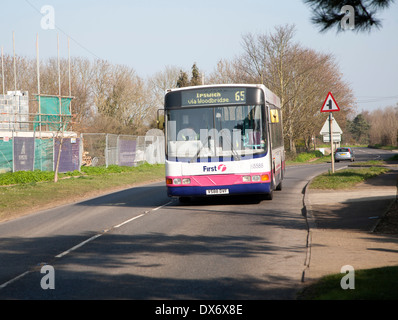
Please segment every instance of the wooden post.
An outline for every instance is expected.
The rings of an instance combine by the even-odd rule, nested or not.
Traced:
[[[1,58],[2,62],[1,60],[2,68],[2,83],[3,91],[3,95],[5,95],[5,86],[4,71],[4,62],[3,47],[1,47]]]
[[[38,105],[39,123],[39,135],[41,139],[42,124],[41,105],[41,100],[40,93],[41,95],[40,86],[40,68],[39,49],[39,37],[37,33],[36,44],[36,51],[37,59],[36,64],[37,62],[37,78],[38,96]]]
[[[16,64],[15,47],[15,33],[13,30],[13,59],[14,75],[14,92],[15,90],[14,95],[15,95],[17,90],[16,79]]]

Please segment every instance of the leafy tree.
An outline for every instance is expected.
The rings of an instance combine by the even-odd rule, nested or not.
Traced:
[[[181,70],[179,78],[178,78],[176,86],[179,88],[185,87],[189,86],[189,81],[187,73]]]
[[[192,73],[191,80],[188,79],[188,77],[187,73],[181,70],[179,78],[178,78],[176,86],[179,88],[190,86],[196,86],[201,84],[200,73],[196,65],[196,63],[194,63],[192,67]]]
[[[355,26],[354,30],[358,32],[363,31],[370,31],[375,28],[381,28],[381,21],[376,17],[376,13],[383,9],[388,8],[395,0],[350,0],[346,1],[330,0],[304,0],[304,2],[310,6],[313,11],[313,15],[311,19],[312,22],[320,27],[322,32],[328,31],[334,27],[337,27],[337,31],[342,31],[341,24],[341,19],[345,16],[345,12],[341,12],[342,7],[345,5],[350,5],[354,8],[355,14]]]
[[[192,67],[192,75],[190,83],[191,86],[196,86],[201,84],[200,74],[198,69],[196,65],[196,63],[194,63]]]
[[[357,143],[368,143],[369,139],[369,135],[370,125],[366,120],[363,114],[358,114],[354,119],[353,121],[348,121],[347,125],[349,132],[350,132]]]

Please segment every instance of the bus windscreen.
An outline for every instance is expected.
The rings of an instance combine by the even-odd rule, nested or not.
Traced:
[[[236,106],[224,106],[192,108],[179,108],[166,110],[167,124],[167,156],[169,160],[172,160],[192,162],[215,157],[222,158],[224,160],[239,160],[243,157],[266,153],[266,131],[264,109],[261,105],[238,105]]]

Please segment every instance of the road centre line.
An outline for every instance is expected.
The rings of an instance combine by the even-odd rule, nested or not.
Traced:
[[[64,256],[81,247],[91,241],[94,240],[99,237],[106,233],[115,228],[117,228],[125,224],[141,217],[145,215],[146,214],[142,214],[140,215],[129,219],[122,223],[104,231],[103,233],[99,233],[82,242],[71,248],[55,256],[55,258],[60,258]],[[29,270],[25,272],[6,282],[0,285],[0,290],[6,287],[10,284],[14,282],[32,272],[32,271]]]
[[[123,222],[108,229],[106,229],[101,233],[99,233],[82,242],[67,250],[55,256],[55,258],[61,258],[75,250],[96,239],[108,232],[112,230],[120,227],[126,224],[142,217],[147,213],[144,213],[129,219]],[[22,278],[33,271],[29,270],[23,273],[4,283],[0,285],[0,290],[6,287],[10,284]],[[151,210],[152,211],[156,211],[174,202],[172,200],[160,206]]]
[[[134,217],[123,222],[117,225],[112,228],[107,230],[108,231],[114,228],[118,228],[128,223],[141,217],[145,215],[146,214],[141,214],[141,215]]]
[[[175,201],[172,200],[168,202],[167,203],[156,208],[152,209],[152,211],[156,211],[168,205],[173,203]]]
[[[124,225],[145,215],[146,214],[141,214],[137,216],[136,216],[125,221],[108,229],[106,229],[101,233],[99,233],[86,240],[71,248],[54,257],[59,258],[60,258],[81,247],[91,241],[107,233],[112,230],[120,227]]]
[[[103,235],[105,233],[99,233],[101,234],[97,234],[90,238],[67,250],[56,256],[54,257],[59,258],[60,258],[77,249],[81,247],[87,243]]]
[[[122,226],[142,217],[148,212],[146,210],[146,213],[141,214],[137,216],[131,218],[123,222],[108,229],[106,229],[101,233],[99,233],[86,240],[54,257],[59,258],[60,258],[81,247],[91,241],[96,239],[97,238],[114,229],[116,229]],[[151,210],[152,211],[156,211],[172,203],[173,199],[165,204]]]
[[[14,282],[23,277],[31,272],[32,271],[27,271],[23,273],[10,280],[6,282],[1,285],[0,286],[0,290],[4,288],[8,285]]]

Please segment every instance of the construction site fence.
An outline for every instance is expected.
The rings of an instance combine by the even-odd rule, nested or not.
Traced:
[[[35,170],[48,171],[55,171],[59,155],[59,172],[64,172],[80,170],[81,166],[107,166],[111,165],[130,166],[136,166],[146,162],[152,164],[161,164],[165,162],[164,151],[164,138],[160,130],[156,130],[155,134],[148,134],[144,136],[122,135],[99,133],[87,133],[81,134],[75,137],[60,137],[44,138],[40,136],[24,137],[19,136],[3,137],[0,138],[0,173],[22,171],[31,171]],[[61,152],[58,151],[61,145]]]
[[[118,165],[121,166],[136,166],[143,163],[156,164],[162,164],[165,162],[164,135],[157,132],[157,135],[147,134],[143,136],[107,134],[95,133],[85,133],[81,135],[82,137],[84,148],[82,160],[83,160],[83,165],[100,166]]]

